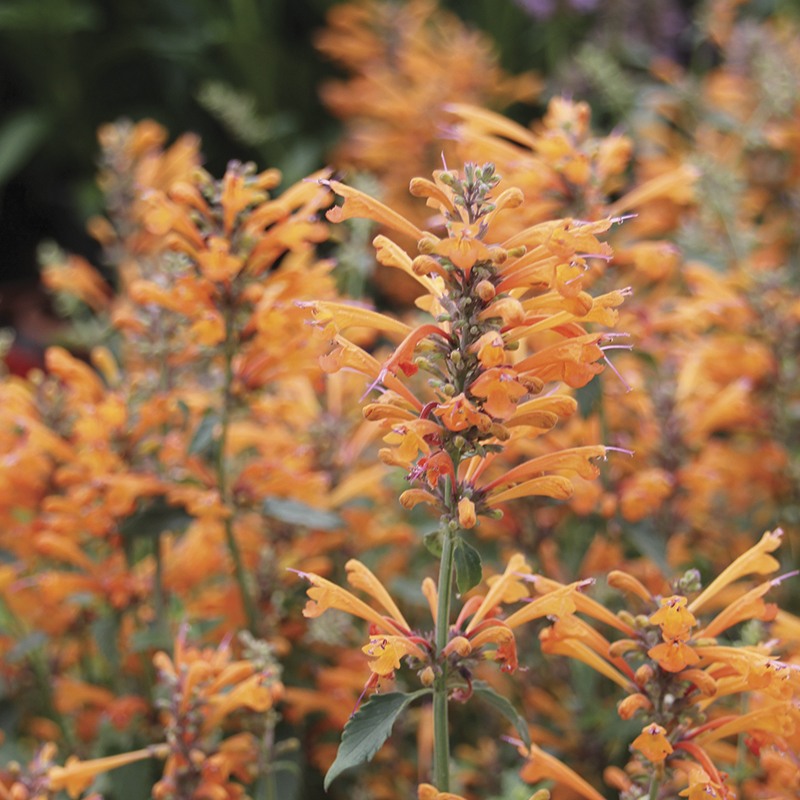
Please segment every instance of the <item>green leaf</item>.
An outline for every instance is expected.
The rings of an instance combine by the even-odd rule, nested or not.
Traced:
[[[181,507],[171,506],[162,498],[157,498],[152,502],[138,510],[119,525],[119,531],[125,541],[145,537],[157,537],[167,530],[175,531],[184,529],[194,519]]]
[[[160,626],[134,631],[131,637],[131,650],[136,653],[156,650],[170,650],[173,644],[172,638],[168,631]]]
[[[509,700],[493,690],[490,685],[483,681],[473,681],[472,686],[473,692],[481,697],[510,722],[513,724],[526,746],[530,746],[531,742],[527,722]]]
[[[142,788],[152,786],[156,778],[157,770],[155,759],[148,759],[119,767],[106,773],[111,791],[108,793],[118,800],[139,800],[142,795]]]
[[[202,454],[211,457],[216,443],[214,434],[218,421],[218,417],[216,413],[212,411],[207,411],[204,415],[190,443],[188,450],[189,455]]]
[[[373,696],[361,705],[345,725],[336,758],[325,776],[324,787],[326,791],[334,779],[346,770],[371,760],[390,735],[395,721],[405,708],[413,701],[429,693],[430,689],[425,688],[412,693],[390,693]]]
[[[426,548],[433,556],[438,558],[441,557],[443,550],[443,531],[439,528],[424,535],[423,540]]]
[[[462,538],[458,538],[455,548],[454,558],[456,573],[456,581],[459,593],[462,595],[478,584],[482,578],[481,558],[477,550],[470,545]]]
[[[585,418],[590,416],[598,410],[602,402],[602,386],[600,380],[595,378],[576,391],[575,396],[577,400],[580,415]]]
[[[29,162],[50,131],[50,121],[41,111],[24,111],[8,118],[0,128],[0,185],[4,184]]]
[[[321,530],[332,530],[343,526],[344,522],[338,515],[333,512],[312,507],[296,500],[272,497],[268,497],[263,501],[262,510],[265,515],[285,523]]]

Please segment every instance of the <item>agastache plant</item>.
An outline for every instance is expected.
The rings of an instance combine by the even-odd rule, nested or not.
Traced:
[[[554,386],[581,387],[604,369],[605,351],[614,334],[588,330],[587,324],[613,325],[626,292],[620,289],[594,298],[581,289],[589,258],[610,258],[610,248],[598,239],[616,220],[608,219],[589,223],[567,218],[533,225],[499,241],[493,233],[496,218],[520,206],[524,195],[513,187],[492,198],[499,179],[492,165],[466,164],[463,176],[449,170],[435,172],[432,180],[414,178],[410,190],[441,215],[446,236],[422,230],[380,202],[338,181],[325,182],[345,202],[327,212],[332,222],[365,216],[414,244],[413,255],[383,233],[374,239],[378,262],[412,276],[425,291],[416,303],[430,318],[415,325],[354,305],[322,301],[309,303],[316,324],[328,331],[333,347],[322,363],[327,370],[350,369],[364,374],[368,386],[364,417],[381,425],[386,446],[378,453],[384,463],[404,468],[409,486],[399,497],[405,509],[427,503],[440,516],[437,530],[425,538],[428,548],[439,557],[439,580],[422,584],[435,624],[430,639],[411,631],[386,590],[360,562],[349,562],[350,582],[370,595],[383,608],[380,612],[318,575],[303,575],[312,582],[306,616],[316,616],[328,608],[339,608],[371,622],[373,635],[365,648],[375,677],[392,673],[404,657],[418,670],[424,689],[396,700],[377,698],[394,717],[415,697],[432,693],[434,725],[434,781],[440,792],[449,792],[448,703],[470,695],[469,672],[459,660],[488,655],[513,672],[517,661],[513,627],[538,616],[572,614],[578,585],[538,585],[522,555],[513,557],[505,574],[486,593],[468,598],[454,622],[451,608],[455,584],[462,595],[482,581],[481,557],[470,538],[481,517],[497,517],[504,502],[527,495],[566,500],[573,491],[571,476],[596,477],[595,459],[605,457],[608,446],[594,445],[551,451],[510,466],[506,455],[514,440],[537,438],[575,411],[576,400]],[[385,723],[367,703],[350,722],[327,782],[356,761],[351,749],[356,728],[367,719]],[[353,327],[373,329],[399,342],[383,362],[346,337]],[[529,597],[528,580],[543,595],[503,620],[496,615],[498,605]]]

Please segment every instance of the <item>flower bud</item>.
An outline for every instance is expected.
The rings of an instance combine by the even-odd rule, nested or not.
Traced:
[[[458,504],[458,520],[462,529],[472,529],[476,524],[477,520],[475,506],[473,502],[469,498],[463,497]]]
[[[655,673],[653,667],[649,664],[642,664],[636,671],[634,675],[634,680],[637,686],[643,687],[653,679]]]
[[[496,290],[494,285],[488,280],[485,279],[478,282],[474,288],[474,292],[482,301],[487,302],[491,301],[496,295]]]
[[[640,693],[636,693],[628,696],[618,703],[617,708],[618,713],[621,719],[626,720],[630,719],[640,710],[650,711],[653,707],[652,702],[644,695]]]
[[[422,685],[426,687],[429,687],[433,685],[435,678],[435,673],[432,667],[429,665],[422,669],[419,673],[419,678]]]

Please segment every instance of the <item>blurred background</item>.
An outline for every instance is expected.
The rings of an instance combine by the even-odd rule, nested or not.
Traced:
[[[45,241],[98,262],[98,248],[85,231],[85,220],[102,210],[102,195],[95,182],[98,126],[121,118],[158,120],[175,136],[190,130],[200,135],[209,171],[220,175],[228,159],[253,160],[262,168],[279,165],[289,183],[327,163],[342,128],[322,102],[319,87],[344,71],[314,45],[330,11],[340,3],[331,0],[107,0],[4,0],[0,5],[0,326],[17,330],[16,352],[29,346],[32,357],[52,324],[46,302],[37,288],[37,251]],[[550,96],[565,93],[591,102],[594,126],[602,133],[628,123],[643,95],[653,62],[663,58],[697,71],[707,70],[717,56],[702,34],[708,14],[743,4],[687,0],[462,0],[438,4],[489,36],[502,68],[511,75],[532,70],[544,81],[534,107],[518,103],[503,110],[525,124],[541,112]],[[796,11],[796,0],[759,0],[745,4],[753,18]]]

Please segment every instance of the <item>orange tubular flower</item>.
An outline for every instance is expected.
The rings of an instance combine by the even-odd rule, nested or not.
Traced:
[[[176,639],[173,658],[161,651],[153,659],[161,682],[169,692],[169,699],[164,708],[164,723],[167,733],[167,743],[162,754],[166,759],[163,775],[153,789],[153,798],[170,797],[182,792],[191,797],[221,797],[237,790],[237,782],[250,783],[256,776],[252,766],[257,762],[259,749],[255,735],[249,732],[236,734],[220,741],[220,730],[226,717],[236,711],[251,711],[262,715],[284,695],[279,666],[265,648],[259,647],[249,658],[233,661],[230,643],[225,643],[216,649],[199,649],[187,644],[185,627]]]
[[[367,171],[378,176],[392,206],[422,219],[427,210],[410,207],[402,189],[414,174],[425,174],[436,165],[442,130],[450,120],[443,104],[456,101],[499,107],[518,101],[529,102],[537,96],[541,82],[531,73],[512,78],[501,70],[488,37],[464,25],[462,21],[430,0],[414,0],[401,4],[359,0],[336,5],[329,13],[327,26],[315,40],[320,51],[343,67],[346,79],[326,82],[321,89],[324,103],[345,125],[344,139],[335,155],[336,165]]]
[[[673,748],[666,736],[666,730],[661,726],[655,723],[652,723],[643,729],[639,736],[631,743],[631,748],[638,750],[652,763],[661,763],[673,752]]]
[[[733,796],[725,775],[730,769],[718,769],[712,756],[726,761],[736,751],[723,748],[721,743],[743,734],[757,760],[767,769],[766,752],[785,759],[793,750],[798,721],[797,698],[800,693],[800,673],[794,663],[780,660],[772,651],[780,643],[774,639],[754,645],[717,642],[714,637],[731,630],[734,625],[749,620],[771,621],[778,611],[762,601],[765,593],[796,572],[749,587],[736,581],[775,570],[780,562],[771,554],[780,544],[781,530],[766,532],[758,543],[740,556],[702,591],[697,588],[698,575],[691,571],[675,585],[696,597],[677,594],[655,599],[638,581],[616,570],[611,583],[651,608],[647,615],[639,614],[625,630],[626,639],[611,645],[586,634],[586,624],[576,617],[560,620],[542,632],[544,650],[578,659],[625,687],[629,695],[618,704],[618,712],[624,720],[641,714],[649,721],[632,745],[635,761],[642,759],[663,769],[664,780],[683,796],[700,796],[701,790],[721,798]],[[725,590],[725,608],[705,621],[699,615]],[[630,775],[652,775],[652,766],[639,764],[628,767]],[[587,605],[577,610],[597,616]],[[611,665],[623,678],[618,681]]]
[[[547,382],[561,381],[578,388],[602,370],[604,334],[586,331],[587,323],[613,324],[625,292],[613,293],[596,301],[581,289],[585,258],[609,254],[597,237],[613,223],[609,220],[588,224],[566,219],[530,227],[508,238],[494,233],[507,210],[518,208],[524,196],[517,189],[506,189],[492,203],[489,196],[498,179],[491,166],[466,165],[464,178],[450,171],[435,172],[432,180],[414,179],[410,189],[444,216],[447,235],[443,238],[421,230],[388,207],[353,188],[334,181],[325,182],[345,202],[327,213],[332,222],[362,216],[417,242],[414,258],[382,234],[374,242],[382,263],[401,270],[427,292],[416,303],[434,318],[410,329],[385,316],[361,307],[310,302],[316,325],[334,336],[337,354],[344,346],[354,357],[335,357],[340,365],[355,366],[357,357],[366,367],[358,369],[371,378],[370,388],[385,392],[380,402],[367,404],[365,415],[378,421],[392,450],[381,452],[384,462],[406,466],[415,494],[404,494],[406,502],[429,502],[451,521],[479,519],[509,499],[531,495],[567,498],[573,491],[571,476],[596,477],[597,469],[591,460],[606,456],[607,448],[599,446],[553,452],[502,473],[502,453],[509,438],[535,437],[575,410],[574,400],[555,394],[537,397]],[[352,326],[379,330],[397,342],[394,352],[376,369],[367,365],[371,356],[344,338]],[[433,396],[422,399],[406,380],[418,370],[429,373]],[[549,343],[541,347],[540,336],[546,336]],[[414,424],[411,413],[425,425]]]
[[[584,584],[550,585],[535,598],[530,598],[528,584],[535,577],[522,555],[516,554],[510,559],[504,572],[489,581],[489,588],[483,593],[472,594],[449,631],[448,643],[440,657],[462,663],[462,678],[471,672],[470,664],[479,658],[498,661],[503,671],[512,672],[518,667],[514,629],[533,620],[545,617],[566,618],[576,610],[575,598]],[[401,660],[409,656],[411,666],[421,674],[427,667],[436,666],[430,633],[414,631],[378,578],[361,562],[351,559],[346,565],[349,584],[369,595],[374,604],[366,603],[347,590],[315,574],[295,572],[313,585],[306,591],[310,598],[303,612],[306,617],[315,618],[331,608],[343,611],[369,623],[369,641],[361,650],[368,656],[370,669],[376,677],[391,676],[401,665]],[[428,600],[435,623],[437,590],[432,581],[426,578],[421,590]],[[521,608],[505,616],[500,615],[502,606],[526,600]]]

